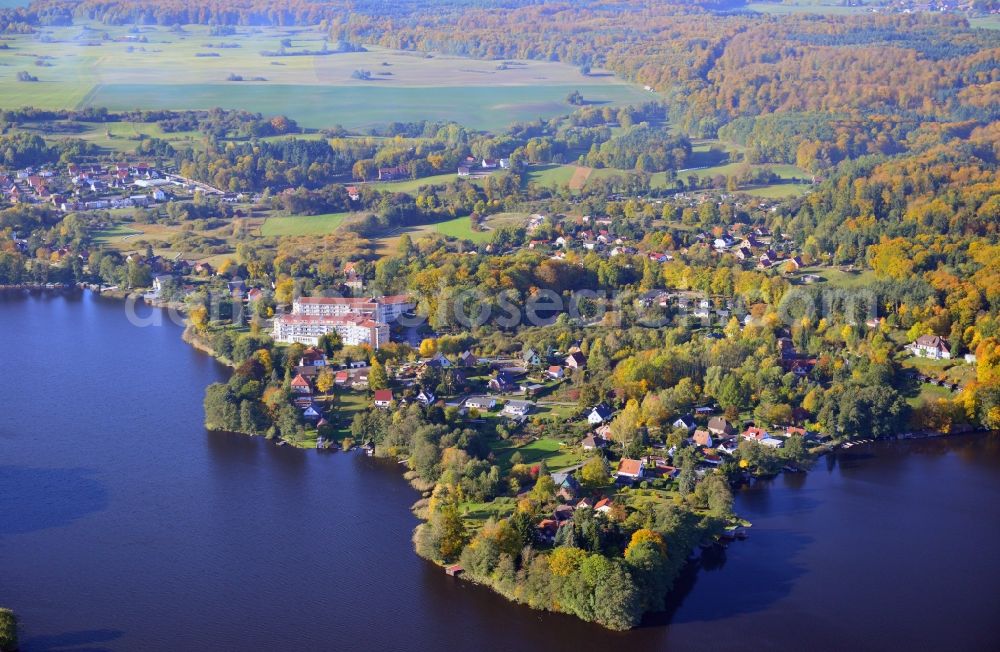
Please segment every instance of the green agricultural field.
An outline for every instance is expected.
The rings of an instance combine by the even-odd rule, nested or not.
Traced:
[[[100,84],[79,101],[79,106],[99,106],[114,110],[125,110],[137,107],[152,109],[181,109],[242,108],[268,115],[287,114],[305,127],[320,128],[338,125],[351,129],[364,129],[395,121],[439,120],[456,122],[483,130],[497,130],[514,122],[548,118],[571,112],[572,107],[564,102],[566,95],[576,89],[597,101],[623,103],[639,100],[638,92],[624,85],[574,86],[529,86],[395,87],[371,85],[332,86],[285,85],[270,83],[231,82],[210,84]]]
[[[745,164],[741,161],[697,169],[682,170],[677,173],[678,178],[685,179],[692,174],[702,180],[709,179],[720,175],[726,177],[737,173]],[[806,171],[793,165],[781,164],[751,164],[752,168],[757,169],[761,168],[769,169],[782,179],[796,179],[809,180],[813,178]]]
[[[96,231],[92,235],[96,243],[107,244],[114,239],[120,242],[123,237],[135,237],[143,234],[143,231],[123,224],[117,224],[109,228]]]
[[[978,17],[969,19],[970,25],[975,28],[979,28],[1000,30],[1000,15],[994,15],[990,16]]]
[[[24,128],[40,135],[50,142],[66,139],[78,139],[87,141],[109,152],[133,153],[143,139],[154,138],[165,140],[178,149],[188,148],[199,149],[205,146],[205,140],[202,134],[192,131],[166,133],[157,123],[127,122],[113,122],[83,125],[85,130],[80,131],[80,123],[54,121],[41,124],[27,123]]]
[[[869,9],[862,7],[842,6],[829,1],[823,2],[816,0],[796,0],[798,1],[776,3],[770,2],[751,3],[747,5],[747,9],[763,13],[778,15],[798,13],[806,13],[830,15],[843,15],[865,13]]]
[[[403,235],[408,235],[411,239],[416,240],[429,235],[441,235],[470,241],[477,243],[488,242],[493,236],[492,230],[478,232],[471,229],[471,219],[469,215],[435,223],[418,225],[395,229],[379,237],[372,238],[381,254],[396,250],[398,242]],[[492,226],[497,226],[488,220],[487,225]]]
[[[782,180],[795,179],[810,181],[813,177],[807,171],[794,165],[782,164],[772,164],[768,166]]]
[[[819,276],[825,287],[840,288],[853,288],[866,286],[875,280],[875,274],[872,270],[858,271],[848,271],[831,267],[814,266],[801,268],[791,277],[797,279],[804,275],[810,274]]]
[[[133,32],[124,27],[87,24],[43,29],[39,34],[11,37],[9,50],[0,51],[0,109],[31,105],[42,108],[106,107],[113,110],[240,108],[269,115],[286,114],[307,127],[323,128],[339,124],[354,130],[391,122],[427,119],[454,120],[476,128],[498,129],[513,122],[565,114],[574,108],[564,101],[569,92],[578,90],[591,102],[620,104],[646,101],[650,93],[609,76],[584,76],[574,66],[539,61],[484,61],[371,47],[369,51],[323,55],[305,53],[323,51],[326,36],[314,28],[242,28],[235,36],[213,37],[206,26],[184,26],[180,31],[146,25]],[[263,51],[278,51],[282,39],[292,39],[285,52],[296,56],[264,56]],[[39,78],[38,82],[17,82],[16,75],[22,69]],[[369,80],[355,79],[352,74],[359,69],[370,72]],[[233,74],[247,81],[226,81]]]
[[[445,173],[443,174],[409,180],[388,182],[379,182],[371,184],[380,190],[393,192],[414,193],[422,187],[432,185],[444,185],[456,181],[458,177],[455,173]],[[469,181],[474,183],[478,180],[469,178]]]
[[[784,183],[770,185],[746,189],[739,191],[752,196],[770,199],[780,199],[801,196],[809,192],[811,186],[806,184]]]
[[[535,183],[541,186],[552,188],[568,184],[575,171],[575,166],[570,165],[550,164],[532,166],[528,168],[525,178],[526,183]]]
[[[435,223],[433,226],[434,230],[446,236],[464,240],[469,240],[478,243],[489,241],[493,236],[492,231],[476,231],[472,230],[471,217],[465,216],[455,218],[447,221]]]
[[[486,218],[486,222],[489,227],[494,230],[503,227],[520,227],[525,225],[530,215],[527,213],[511,212],[499,213],[491,215]]]
[[[564,186],[571,183],[579,166],[571,165],[547,164],[530,167],[526,176],[526,181],[552,188]],[[811,186],[804,184],[778,183],[744,191],[755,196],[773,198],[796,196],[807,192]],[[701,180],[710,179],[718,175],[727,176],[737,173],[742,168],[743,162],[734,162],[698,169],[690,169],[677,172],[678,178],[686,181],[688,176],[694,176]],[[767,164],[752,166],[756,168],[769,168],[784,180],[810,180],[811,176],[804,170],[792,165]],[[631,171],[606,168],[595,168],[590,170],[586,182],[626,175]],[[674,187],[674,182],[668,182],[665,172],[651,174],[650,187],[656,189],[668,189]]]
[[[276,216],[268,217],[260,227],[260,235],[267,237],[315,235],[326,235],[336,230],[351,213],[332,213],[310,216]]]

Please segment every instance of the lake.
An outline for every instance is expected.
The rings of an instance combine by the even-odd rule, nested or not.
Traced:
[[[170,323],[138,329],[127,321],[122,303],[87,295],[0,295],[0,342],[3,346],[0,396],[0,604],[20,613],[24,652],[119,650],[512,650],[666,649],[869,650],[1000,650],[1000,566],[988,551],[1000,540],[1000,440],[995,435],[874,445],[822,459],[809,474],[789,475],[738,492],[737,510],[754,523],[749,539],[711,556],[684,574],[667,614],[658,615],[633,632],[611,633],[569,617],[532,611],[445,574],[413,553],[409,537],[417,522],[408,509],[418,496],[402,478],[399,466],[354,454],[302,451],[247,437],[206,432],[201,424],[204,386],[227,377],[227,370],[180,341],[180,328]]]

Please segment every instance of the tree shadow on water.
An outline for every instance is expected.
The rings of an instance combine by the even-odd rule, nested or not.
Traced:
[[[119,630],[103,629],[101,630],[85,630],[47,636],[36,636],[23,640],[21,647],[22,652],[107,652],[110,648],[102,647],[98,644],[111,642],[121,637],[123,632]]]
[[[739,546],[751,545],[738,541],[731,544],[729,550],[711,549],[703,552],[700,558],[686,564],[668,595],[664,612],[647,615],[642,625],[656,627],[683,623],[719,621],[745,614],[764,612],[791,593],[797,579],[807,570],[794,560],[798,552],[808,546],[812,538],[795,532],[783,531],[764,534],[768,541],[764,547],[768,552],[762,560],[759,556],[760,551],[740,550]],[[712,585],[703,587],[700,593],[694,592],[699,583]],[[740,559],[727,562],[729,553]]]
[[[33,532],[67,525],[87,515],[104,510],[109,502],[108,493],[104,485],[92,477],[93,471],[80,468],[33,468],[17,466],[0,466],[0,536]]]

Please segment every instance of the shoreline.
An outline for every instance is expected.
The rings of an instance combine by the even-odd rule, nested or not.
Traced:
[[[848,450],[852,447],[879,441],[903,441],[946,437],[952,434],[978,434],[990,432],[968,427],[959,432],[949,433],[926,431],[909,431],[889,437],[824,444],[815,454],[817,459],[826,453]],[[415,540],[420,529],[429,522],[420,512],[422,505],[437,485],[430,485],[406,465],[404,460],[386,457],[406,466],[402,474],[418,497],[410,512],[421,521],[414,530],[411,541]],[[542,611],[575,616],[575,614],[559,609],[547,609],[525,602],[492,577],[478,577],[466,572],[460,578],[487,589],[511,603]],[[726,543],[722,533],[712,531],[717,528],[699,525],[696,530],[699,539],[685,551],[683,563],[678,564],[671,577],[672,584],[690,564],[699,547],[719,545],[725,547]],[[67,285],[56,288],[41,285],[25,285],[14,287],[0,286],[0,290],[45,291],[62,291],[71,290],[88,291],[100,297],[123,300],[138,293],[127,293],[111,291],[102,292],[92,286],[82,284],[78,286]],[[197,336],[192,325],[185,320],[187,324],[182,328],[181,339],[196,350],[207,355],[232,370],[237,367],[233,362],[219,355],[212,347]],[[147,305],[162,309],[181,306],[169,302],[147,301],[140,294],[138,298]],[[427,557],[419,553],[414,544],[414,552],[418,558],[430,562],[441,569],[448,569],[450,565]],[[316,446],[303,446],[280,438],[275,438],[274,446],[292,445],[297,448],[310,449]],[[612,631],[616,630],[601,623],[580,619],[581,621],[599,625]],[[755,478],[753,484],[760,480],[771,479],[787,471],[783,470],[771,478]],[[648,612],[642,617],[655,616],[658,612]],[[249,433],[237,432],[245,436],[262,436]],[[808,472],[813,465],[801,470]],[[641,623],[630,628],[642,627]],[[214,431],[223,431],[209,428]]]

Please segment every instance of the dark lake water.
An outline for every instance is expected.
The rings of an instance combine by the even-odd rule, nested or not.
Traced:
[[[414,556],[409,539],[416,522],[408,510],[417,496],[402,479],[399,469],[358,455],[277,448],[262,440],[205,432],[201,404],[204,386],[227,375],[225,370],[183,343],[176,325],[140,328],[128,324],[122,304],[87,295],[0,299],[0,603],[20,613],[24,651],[117,650],[560,650],[621,649],[652,650],[1000,650],[1000,564],[992,552],[1000,538],[1000,443],[994,435],[881,445],[821,460],[809,475],[786,476],[739,493],[736,508],[754,523],[751,536],[685,575],[668,613],[631,632],[618,635],[564,616],[531,611],[452,578]]]

